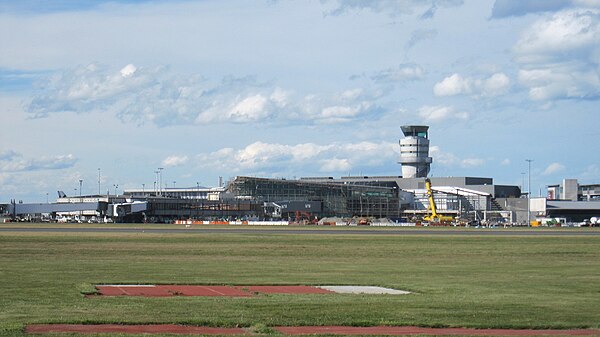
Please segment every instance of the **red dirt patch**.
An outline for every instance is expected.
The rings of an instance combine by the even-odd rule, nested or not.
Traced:
[[[273,294],[323,294],[334,293],[327,290],[309,286],[298,285],[294,286],[229,286],[195,285],[97,285],[96,288],[101,296],[132,296],[155,297],[180,296],[220,296],[243,297],[249,297],[256,293]]]
[[[246,297],[252,296],[250,294],[234,287],[226,286],[205,286],[167,285],[145,286],[98,285],[96,287],[101,296],[132,296],[155,297],[180,296],[223,296]]]
[[[553,335],[586,336],[600,335],[600,330],[586,329],[562,330],[501,329],[478,329],[456,328],[426,328],[409,326],[397,327],[378,326],[374,327],[323,326],[304,326],[302,327],[274,327],[273,329],[286,335],[332,334],[337,335],[388,335],[392,336],[405,335],[464,335],[487,336],[548,336]],[[130,333],[135,334],[146,333],[150,334],[157,333],[217,335],[234,335],[253,334],[244,328],[220,328],[166,324],[162,325],[126,325],[110,324],[92,325],[70,324],[35,324],[27,326],[25,333]]]

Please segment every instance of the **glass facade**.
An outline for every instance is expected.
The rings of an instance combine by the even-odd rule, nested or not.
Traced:
[[[321,216],[327,217],[331,216],[344,217],[358,216],[371,217],[396,217],[400,215],[398,189],[396,182],[347,182],[343,183],[335,182],[312,182],[308,181],[246,177],[236,177],[228,186],[228,191],[238,198],[255,200],[263,202],[306,201],[321,202],[322,208]]]
[[[177,219],[201,219],[205,220],[214,219],[236,219],[248,216],[258,216],[262,214],[262,204],[258,204],[248,200],[223,200],[219,201],[201,200],[194,200],[178,198],[163,198],[157,197],[144,199],[148,201],[148,207],[147,216],[152,219],[147,219],[147,221],[154,222],[158,222],[169,221]]]

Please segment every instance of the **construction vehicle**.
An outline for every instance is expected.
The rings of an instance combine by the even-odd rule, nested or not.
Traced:
[[[429,204],[429,209],[430,214],[424,217],[423,216],[423,220],[428,221],[431,223],[440,224],[447,224],[451,223],[455,218],[451,216],[446,216],[438,214],[437,209],[434,198],[433,191],[431,187],[431,182],[429,178],[425,178],[425,185],[427,193]]]
[[[300,224],[316,224],[319,222],[318,221],[317,217],[312,215],[311,213],[299,211],[295,211],[295,223]]]

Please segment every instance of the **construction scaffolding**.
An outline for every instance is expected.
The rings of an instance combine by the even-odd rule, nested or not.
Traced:
[[[433,197],[439,213],[447,216],[451,216],[460,221],[464,222],[485,220],[487,212],[491,209],[492,196],[490,194],[468,189],[453,187],[441,186],[436,187],[431,187],[434,193]],[[418,189],[410,191],[414,194],[414,199],[410,209],[404,212],[415,218],[424,218],[429,212],[430,207],[429,197],[426,189]]]
[[[238,199],[248,199],[271,203],[297,201],[320,202],[322,207],[319,216],[352,217],[356,216],[363,217],[398,217],[400,213],[398,193],[398,186],[392,182],[384,182],[375,184],[363,183],[339,183],[315,182],[299,180],[273,179],[249,177],[237,177],[227,186],[227,191],[233,194]]]

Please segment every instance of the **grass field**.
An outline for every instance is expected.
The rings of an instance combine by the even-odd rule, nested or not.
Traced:
[[[23,327],[31,323],[173,323],[230,327],[239,326],[347,325],[358,326],[383,325],[403,325],[492,328],[600,328],[600,236],[535,236],[410,235],[326,234],[283,234],[257,230],[248,234],[223,233],[215,234],[192,233],[183,231],[179,234],[124,233],[40,233],[0,232],[0,336],[21,336]],[[104,297],[86,298],[81,294],[99,283],[216,284],[253,285],[257,284],[374,285],[412,291],[412,295],[263,295],[251,298],[199,297],[144,298],[136,297]]]

